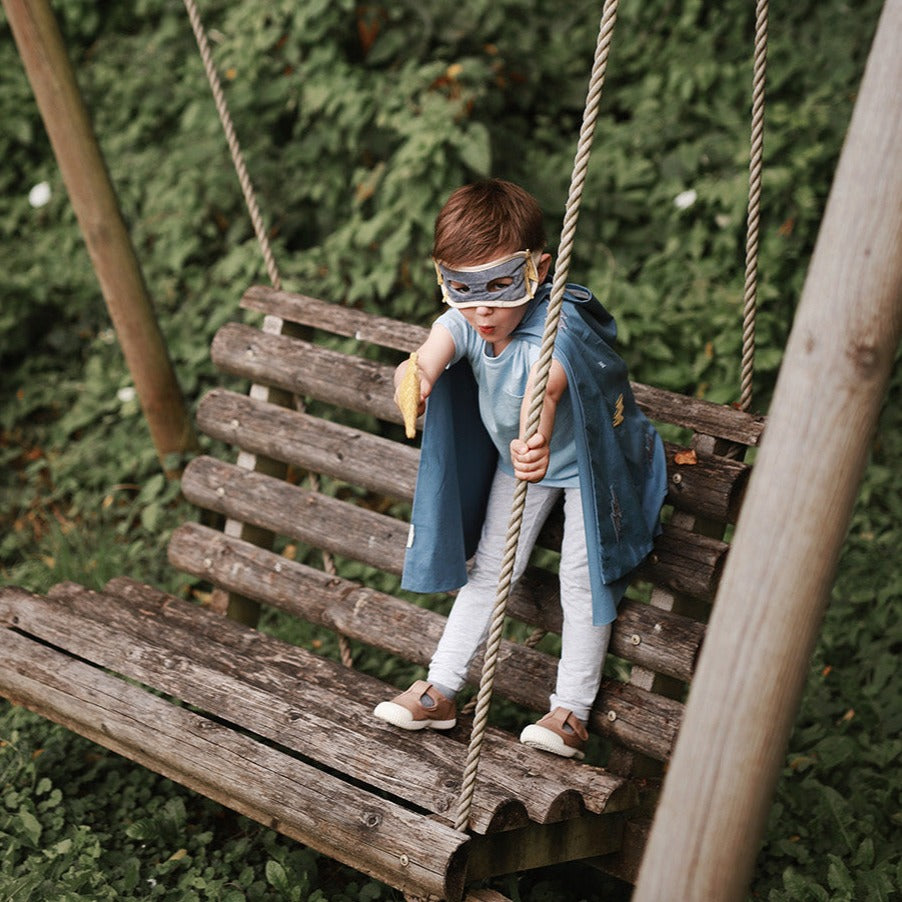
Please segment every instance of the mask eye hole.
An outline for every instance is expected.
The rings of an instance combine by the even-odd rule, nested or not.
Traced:
[[[513,279],[510,277],[501,277],[503,278],[498,278],[491,281],[486,285],[486,290],[490,292],[497,292],[502,290],[513,284]]]
[[[466,293],[470,291],[470,287],[468,284],[454,281],[450,281],[449,284],[451,288],[457,292],[462,293]]]

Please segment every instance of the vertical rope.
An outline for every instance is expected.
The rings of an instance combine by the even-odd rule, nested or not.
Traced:
[[[216,107],[226,138],[235,170],[238,176],[245,201],[264,260],[271,283],[277,289],[281,289],[281,280],[272,252],[257,202],[255,192],[247,171],[243,156],[225,99],[220,80],[214,64],[208,40],[199,15],[195,0],[184,0],[185,5],[198,46],[206,75],[212,91]]]
[[[271,248],[256,198],[256,194],[247,169],[212,56],[207,36],[194,0],[184,0],[185,5],[200,53],[206,75],[211,88],[217,112],[224,131],[233,163],[271,283],[276,290],[281,290],[281,279]],[[354,666],[349,640],[343,633],[337,633],[341,662],[347,667]],[[337,573],[334,560],[328,551],[322,551],[323,568],[331,577]],[[308,483],[313,491],[319,491],[320,483],[317,475],[311,472],[308,476]],[[296,397],[295,402],[299,411],[304,409],[303,398]]]
[[[565,213],[557,261],[543,334],[536,381],[530,402],[526,428],[526,438],[533,436],[538,426],[550,371],[554,343],[560,319],[564,290],[567,281],[575,231],[604,81],[613,30],[616,20],[618,0],[605,0],[584,112]],[[513,569],[522,522],[528,482],[517,480],[501,570],[486,647],[482,675],[476,701],[476,708],[455,823],[456,830],[465,831],[469,822],[480,756],[485,734],[503,630],[504,618],[511,587]]]
[[[747,220],[745,285],[744,292],[740,397],[740,410],[747,411],[751,408],[755,350],[755,337],[757,306],[757,281],[762,173],[768,16],[768,0],[758,0],[756,7],[756,20],[753,73],[752,123],[751,127],[749,193]]]

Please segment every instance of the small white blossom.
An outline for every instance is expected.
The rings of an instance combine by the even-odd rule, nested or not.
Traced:
[[[136,389],[132,386],[127,386],[117,390],[117,398],[120,402],[125,403],[132,401],[136,398]]]
[[[34,185],[29,192],[28,199],[31,206],[35,208],[39,208],[44,206],[51,200],[51,189],[48,182],[41,182]]]
[[[692,206],[696,201],[698,197],[697,191],[694,189],[688,189],[677,195],[674,199],[674,205],[680,210],[685,210]]]

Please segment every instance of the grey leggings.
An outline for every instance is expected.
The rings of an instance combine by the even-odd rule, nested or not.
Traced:
[[[541,527],[557,500],[564,494],[565,523],[560,566],[561,600],[563,615],[562,650],[555,690],[550,697],[550,708],[565,707],[585,722],[598,691],[605,656],[611,633],[611,624],[594,626],[585,533],[579,487],[564,489],[529,484],[513,577],[514,583],[521,577]],[[499,469],[496,473],[491,491],[483,530],[467,583],[459,592],[430,665],[428,679],[456,692],[463,686],[469,665],[487,633],[497,589],[516,481]]]

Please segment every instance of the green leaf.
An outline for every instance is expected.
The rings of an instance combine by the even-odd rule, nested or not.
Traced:
[[[289,887],[289,883],[287,873],[282,864],[272,858],[266,862],[265,871],[267,882],[276,889],[283,892],[287,891]]]
[[[43,828],[41,824],[38,820],[31,812],[24,808],[20,808],[18,814],[18,818],[22,828],[32,845],[37,846],[41,836]]]
[[[836,856],[831,854],[828,857],[829,864],[828,869],[828,884],[833,890],[841,893],[843,898],[851,900],[854,889],[854,882],[844,862]]]

